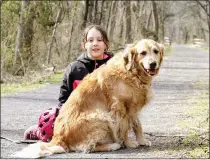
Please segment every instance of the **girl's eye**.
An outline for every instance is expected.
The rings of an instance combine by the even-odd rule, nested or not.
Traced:
[[[88,42],[93,42],[93,40],[91,39],[89,39]]]

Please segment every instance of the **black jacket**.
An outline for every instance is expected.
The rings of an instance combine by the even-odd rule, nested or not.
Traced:
[[[77,60],[73,62],[68,66],[63,78],[62,84],[60,88],[59,101],[59,106],[62,106],[67,100],[73,90],[85,76],[89,73],[93,72],[94,70],[95,69],[106,63],[113,55],[112,53],[105,53],[106,57],[102,60],[94,60],[90,59],[87,55],[87,53],[82,53],[77,59]]]

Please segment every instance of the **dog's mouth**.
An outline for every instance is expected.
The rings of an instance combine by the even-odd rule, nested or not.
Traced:
[[[159,69],[145,69],[146,73],[151,76],[155,76],[157,74],[158,70]]]
[[[144,67],[145,66],[141,66],[145,69],[143,70],[145,71],[147,75],[151,76],[155,76],[158,72],[158,68],[154,69],[148,69],[144,68]]]

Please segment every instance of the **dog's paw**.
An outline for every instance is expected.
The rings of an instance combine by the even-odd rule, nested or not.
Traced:
[[[112,143],[114,144],[110,144],[109,151],[114,151],[120,149],[121,145],[118,143]]]
[[[131,141],[130,139],[129,141],[127,141],[124,143],[127,148],[137,148],[139,146],[139,142],[134,140]]]
[[[86,147],[83,147],[83,153],[90,153],[94,151],[96,146],[95,144],[90,144]]]
[[[139,141],[139,144],[145,146],[149,146],[150,147],[151,146],[151,142],[145,139],[143,139]]]

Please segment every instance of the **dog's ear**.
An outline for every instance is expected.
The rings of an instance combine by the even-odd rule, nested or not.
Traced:
[[[136,51],[134,47],[130,48],[130,49],[126,54],[125,52],[124,61],[125,67],[128,71],[131,70],[134,64],[135,54]]]
[[[163,59],[164,53],[165,48],[164,45],[159,43],[158,46],[159,44],[160,52],[160,64],[161,64]]]

